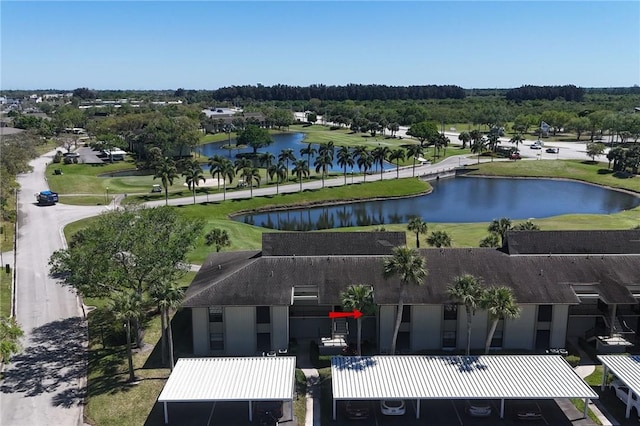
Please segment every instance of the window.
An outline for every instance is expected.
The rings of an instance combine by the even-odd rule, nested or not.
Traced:
[[[404,306],[403,309],[401,322],[404,323],[409,323],[411,320],[411,306]]]
[[[457,308],[458,306],[454,304],[450,305],[444,305],[443,319],[446,321],[451,320],[456,321],[457,319]]]
[[[540,322],[551,322],[552,320],[552,305],[539,305],[538,308],[538,317],[537,321]]]
[[[222,307],[218,306],[214,306],[216,307],[209,307],[209,322],[223,322],[223,311]]]
[[[224,350],[224,337],[223,333],[210,333],[210,350],[215,351],[220,351]]]
[[[257,306],[256,309],[256,323],[259,324],[268,324],[271,322],[270,313],[270,307],[268,306]]]

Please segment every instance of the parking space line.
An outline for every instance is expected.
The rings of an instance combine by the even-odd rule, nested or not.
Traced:
[[[536,400],[535,404],[538,409],[540,413],[544,413],[543,412],[538,402]],[[547,426],[549,426],[549,424],[546,419],[544,415],[541,415],[541,417],[544,422]]]
[[[212,418],[216,405],[217,402],[215,400],[212,405],[212,408],[207,422],[207,426],[209,426],[211,422]]]

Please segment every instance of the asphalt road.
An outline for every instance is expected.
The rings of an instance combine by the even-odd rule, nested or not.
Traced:
[[[25,332],[23,343],[23,352],[15,356],[5,370],[4,379],[0,384],[0,425],[14,426],[67,425],[82,424],[82,402],[86,373],[86,329],[79,300],[73,292],[48,276],[48,260],[53,251],[64,247],[62,228],[65,224],[103,212],[106,207],[88,207],[59,205],[42,207],[36,205],[34,194],[48,188],[44,174],[46,163],[51,161],[54,151],[31,162],[34,172],[17,176],[21,187],[18,198],[19,204],[18,222],[19,226],[16,259],[17,282],[16,291],[16,317]]]

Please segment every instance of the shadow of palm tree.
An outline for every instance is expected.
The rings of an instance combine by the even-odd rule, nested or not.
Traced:
[[[80,385],[79,380],[86,375],[87,367],[87,354],[86,350],[87,332],[86,324],[79,316],[49,323],[34,329],[24,351],[13,357],[11,366],[5,370],[0,391],[4,393],[23,393],[27,396],[31,397],[46,393],[59,392],[53,396],[53,405],[58,406],[69,407],[82,403],[86,393],[85,389]]]

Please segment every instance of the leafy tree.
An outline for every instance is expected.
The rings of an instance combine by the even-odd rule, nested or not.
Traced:
[[[412,176],[415,177],[415,167],[417,159],[423,155],[424,151],[422,145],[418,144],[411,144],[405,146],[406,150],[406,153],[407,157],[411,157],[413,162],[413,171]]]
[[[59,276],[63,284],[73,288],[84,297],[112,299],[115,294],[132,291],[141,297],[150,287],[159,282],[170,281],[174,282],[188,272],[186,255],[193,247],[197,237],[201,233],[202,222],[183,217],[176,211],[168,207],[163,207],[148,209],[131,207],[104,213],[99,216],[93,224],[82,231],[82,237],[66,249],[55,251],[49,259],[50,273]],[[141,326],[138,322],[136,338],[137,342],[141,346]]]
[[[293,165],[292,173],[296,176],[299,182],[300,186],[300,192],[302,192],[302,186],[304,177],[309,177],[309,168],[306,160],[296,160]]]
[[[271,138],[267,129],[261,128],[255,125],[246,125],[246,128],[238,132],[236,141],[238,145],[245,145],[250,146],[253,150],[254,155],[259,148],[263,148],[269,146],[273,142]]]
[[[477,308],[480,304],[483,297],[483,289],[478,278],[469,274],[465,274],[455,278],[453,284],[448,289],[448,295],[456,301],[456,302],[465,306],[467,326],[467,334],[466,355],[470,354],[472,327],[472,320]]]
[[[312,113],[308,113],[306,117],[307,121],[308,122],[313,125],[316,121],[317,123],[317,114],[314,112],[310,112]]]
[[[446,247],[451,247],[451,238],[446,231],[434,231],[427,237],[427,242],[430,246],[439,247],[437,248]]]
[[[589,129],[590,125],[589,119],[585,117],[576,117],[572,119],[567,123],[567,128],[575,132],[578,140],[579,140],[583,132]]]
[[[495,233],[491,233],[486,237],[479,241],[479,247],[498,248],[501,246],[500,242],[500,238],[498,234]]]
[[[337,156],[337,164],[343,168],[344,180],[345,186],[347,183],[347,167],[353,168],[355,162],[351,150],[346,146],[342,146],[338,149]]]
[[[212,230],[208,232],[205,236],[205,244],[208,246],[215,245],[216,249],[216,252],[219,252],[222,247],[230,246],[231,242],[227,230],[217,228],[213,228]]]
[[[605,145],[601,143],[588,143],[586,147],[586,153],[595,163],[595,158],[604,154],[605,150]]]
[[[420,245],[419,234],[427,234],[428,227],[427,223],[419,216],[412,216],[408,223],[408,231],[416,233],[416,247],[420,249]]]
[[[407,131],[407,135],[411,136],[419,140],[421,146],[424,146],[424,141],[432,140],[437,137],[438,133],[438,127],[436,123],[428,121],[423,121],[412,125]]]
[[[287,169],[285,165],[280,161],[276,164],[272,165],[267,169],[267,173],[271,180],[275,175],[276,179],[277,194],[279,194],[279,183],[286,177],[287,173]]]
[[[384,267],[383,274],[384,278],[388,279],[394,276],[399,276],[401,283],[401,288],[399,293],[397,314],[392,339],[391,354],[395,354],[397,338],[402,318],[406,290],[409,284],[416,285],[422,285],[428,273],[425,267],[425,262],[423,258],[416,249],[411,249],[405,246],[394,247],[392,256],[385,259],[383,266]]]
[[[500,242],[501,246],[504,246],[506,239],[506,232],[512,229],[512,223],[510,219],[505,217],[498,219],[494,219],[490,224],[488,228],[488,232],[497,234],[500,238]]]
[[[480,302],[480,306],[487,311],[491,322],[491,326],[488,332],[485,347],[485,354],[488,354],[494,334],[498,324],[501,319],[513,319],[519,317],[520,313],[520,309],[510,287],[491,287],[484,292]]]
[[[131,290],[125,290],[121,291],[116,291],[112,297],[109,307],[114,314],[117,321],[125,321],[127,355],[129,375],[129,382],[133,382],[136,380],[133,363],[132,352],[132,339],[131,334],[132,323],[140,323],[144,316],[144,306],[141,294]]]
[[[193,160],[188,162],[186,167],[182,174],[183,177],[185,177],[186,184],[193,194],[194,206],[196,203],[196,187],[199,186],[199,181],[206,182],[203,171],[200,165],[197,160]]]
[[[399,148],[394,150],[389,154],[389,161],[394,162],[392,161],[396,161],[396,167],[397,177],[395,178],[399,179],[399,163],[400,161],[405,159],[405,152],[403,149]]]
[[[358,310],[364,315],[372,314],[374,311],[375,305],[373,297],[373,287],[361,284],[357,284],[355,285],[350,285],[345,291],[341,293],[341,298],[342,306],[347,309]],[[357,353],[360,357],[362,354],[361,342],[362,342],[361,336],[362,318],[358,316],[357,320]]]
[[[165,193],[165,202],[168,206],[168,190],[169,186],[173,185],[174,179],[178,177],[177,169],[174,161],[168,158],[164,158],[161,162],[156,165],[155,172],[153,179],[155,180],[156,178],[160,179]]]
[[[24,333],[14,317],[8,318],[0,316],[0,361],[4,364],[8,364],[12,355],[17,353],[21,350],[19,337],[22,337]]]

